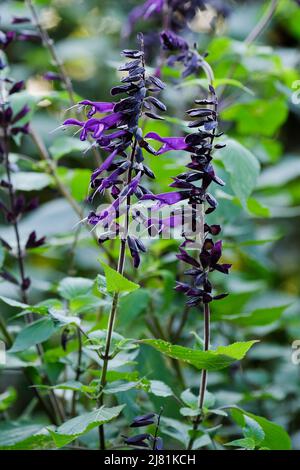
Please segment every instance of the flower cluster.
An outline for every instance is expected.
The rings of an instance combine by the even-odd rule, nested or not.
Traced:
[[[126,240],[136,268],[140,263],[139,252],[146,250],[140,239],[128,236],[128,214],[130,203],[130,197],[134,195],[139,199],[150,192],[142,185],[141,180],[144,175],[153,180],[154,174],[144,163],[143,150],[156,155],[155,151],[143,136],[143,132],[139,125],[139,121],[142,116],[152,119],[161,119],[156,110],[165,111],[166,107],[154,94],[162,90],[165,86],[157,77],[150,75],[146,76],[143,46],[143,37],[139,36],[142,45],[140,50],[125,50],[121,53],[129,60],[118,69],[125,73],[120,85],[111,88],[111,96],[125,95],[125,97],[116,102],[92,102],[88,100],[81,101],[78,105],[87,107],[87,120],[68,119],[64,122],[64,126],[78,126],[80,130],[80,140],[86,140],[89,136],[94,140],[94,144],[109,154],[100,167],[95,170],[91,176],[89,201],[92,202],[97,194],[102,195],[109,190],[112,202],[108,208],[99,212],[92,211],[88,217],[88,221],[93,227],[97,226],[97,235],[102,228],[102,232],[99,236],[99,243],[117,235]],[[124,213],[126,220],[125,226],[121,227],[117,221]],[[106,115],[102,117],[95,117],[98,113]]]
[[[180,30],[186,27],[187,23],[193,20],[199,10],[206,9],[207,5],[213,7],[217,14],[223,17],[227,17],[231,13],[231,8],[228,3],[221,0],[147,0],[146,2],[134,8],[129,15],[128,22],[126,25],[124,33],[129,36],[136,22],[140,19],[147,19],[154,15],[164,15],[170,28],[174,31]]]
[[[124,437],[124,441],[127,445],[135,447],[146,448],[154,450],[163,450],[163,442],[162,438],[157,436],[159,428],[160,422],[161,413],[157,415],[153,413],[149,413],[149,414],[138,416],[134,419],[130,426],[132,428],[136,428],[145,427],[154,424],[156,420],[156,425],[155,434],[145,433],[139,434],[132,437]]]
[[[0,85],[1,89],[0,108],[1,139],[0,146],[0,161],[4,168],[4,175],[0,181],[0,188],[8,194],[7,202],[0,202],[0,209],[8,223],[12,224],[15,228],[15,232],[17,236],[17,251],[16,255],[19,259],[23,258],[25,250],[42,246],[46,237],[38,239],[35,231],[30,232],[22,250],[20,243],[20,239],[18,231],[18,223],[23,215],[37,208],[38,204],[37,198],[35,197],[27,201],[23,194],[17,194],[13,187],[11,174],[18,169],[16,165],[12,166],[9,160],[9,147],[11,139],[23,134],[27,134],[29,130],[29,122],[25,122],[31,109],[26,105],[16,112],[13,109],[10,103],[11,96],[24,90],[24,81],[15,82],[10,78],[6,76],[6,70],[7,66],[5,61],[1,58],[1,70]],[[19,286],[24,293],[30,286],[30,279],[26,276],[22,268],[21,277],[19,281],[13,274],[2,268],[0,275],[5,280]],[[0,50],[4,50],[16,37],[15,33],[11,32],[4,33],[0,30]],[[13,250],[12,245],[1,237],[0,239],[1,245],[12,254]],[[25,18],[21,19],[15,18],[11,21],[15,24],[25,22]]]
[[[189,128],[198,130],[184,137],[173,138],[162,138],[153,132],[147,136],[163,143],[157,154],[169,151],[176,150],[191,152],[191,161],[187,166],[188,170],[173,178],[174,182],[170,186],[178,191],[155,195],[151,194],[144,195],[142,199],[157,201],[157,208],[167,205],[171,206],[186,201],[195,212],[193,216],[197,219],[202,217],[202,207],[205,207],[205,214],[209,214],[217,208],[217,202],[215,198],[208,190],[212,182],[223,187],[224,183],[216,174],[212,164],[213,150],[223,148],[224,144],[215,144],[215,138],[223,135],[217,133],[218,121],[218,100],[214,88],[210,85],[208,98],[194,101],[198,106],[187,111],[187,115],[194,119],[189,123]],[[188,298],[188,305],[193,306],[223,298],[226,294],[216,295],[212,294],[213,287],[208,278],[209,273],[216,270],[228,275],[231,265],[219,263],[222,255],[222,241],[213,242],[211,236],[217,236],[221,231],[221,227],[217,225],[209,225],[205,223],[203,227],[204,239],[200,245],[199,260],[187,253],[186,248],[197,248],[197,242],[189,238],[185,232],[181,234],[186,238],[180,249],[180,253],[177,257],[192,267],[185,274],[192,278],[191,283],[177,283],[176,289],[186,294]]]

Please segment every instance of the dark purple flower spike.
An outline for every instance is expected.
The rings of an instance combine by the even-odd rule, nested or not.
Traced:
[[[80,140],[86,140],[89,136],[94,140],[96,145],[108,154],[101,166],[94,171],[91,177],[89,201],[93,201],[96,195],[102,195],[108,190],[113,201],[110,207],[100,213],[92,212],[88,217],[88,221],[91,225],[105,228],[103,237],[99,235],[99,242],[106,241],[108,232],[111,237],[114,233],[113,228],[119,232],[114,235],[123,234],[136,268],[140,262],[140,253],[146,250],[140,240],[130,236],[118,225],[117,220],[121,214],[128,214],[129,198],[135,195],[139,199],[149,192],[141,183],[142,177],[155,178],[154,174],[144,163],[144,151],[154,155],[158,154],[146,139],[139,125],[140,117],[145,116],[150,119],[162,119],[158,113],[167,110],[165,106],[154,94],[160,92],[165,86],[158,77],[146,75],[143,46],[139,50],[125,50],[121,53],[127,61],[118,69],[125,73],[121,80],[122,84],[111,88],[112,97],[124,96],[119,101],[107,102],[93,102],[89,100],[83,100],[78,104],[85,107],[87,114],[87,120],[68,119],[64,122],[64,126],[75,126],[80,128]],[[186,147],[185,143],[181,140],[182,146]],[[144,41],[140,35],[142,45]],[[171,142],[164,144],[171,146]]]

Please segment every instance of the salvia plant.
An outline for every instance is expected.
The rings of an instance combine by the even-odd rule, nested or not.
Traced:
[[[295,274],[299,271],[294,243],[286,244],[285,234],[292,242],[297,226],[287,221],[298,216],[299,195],[295,183],[298,170],[294,129],[298,118],[296,40],[299,36],[299,2],[272,0],[251,5],[219,0],[153,0],[125,2],[56,2],[27,0],[23,2],[6,2],[9,8],[1,10],[0,53],[0,370],[0,450],[118,450],[157,453],[175,450],[289,450],[297,445],[299,421],[298,402],[297,345],[289,358],[289,347],[299,331]]]

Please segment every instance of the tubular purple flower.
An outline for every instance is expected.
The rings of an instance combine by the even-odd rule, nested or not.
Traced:
[[[104,102],[93,102],[89,100],[84,100],[80,102],[79,101],[79,105],[90,106],[91,109],[88,112],[86,116],[91,117],[98,112],[99,113],[104,113],[113,111],[115,104],[116,103]]]
[[[183,137],[160,137],[157,133],[153,132],[149,132],[145,137],[147,139],[151,139],[155,140],[164,144],[156,153],[156,155],[160,155],[170,151],[173,150],[183,150],[190,151],[191,147],[185,142],[185,138]]]

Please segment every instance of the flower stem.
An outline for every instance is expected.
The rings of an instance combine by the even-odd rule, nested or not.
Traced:
[[[81,332],[80,328],[77,328],[78,348],[78,354],[77,365],[76,370],[75,381],[78,381],[80,377],[81,373],[82,353],[82,341]],[[75,390],[73,393],[72,399],[71,412],[71,416],[76,416],[76,401],[77,393]]]
[[[72,107],[76,105],[75,93],[74,91],[72,82],[67,72],[65,67],[58,54],[53,40],[50,37],[47,31],[44,27],[41,22],[33,0],[25,0],[29,10],[31,12],[34,23],[38,30],[40,34],[43,44],[48,50],[53,61],[60,73],[61,78],[63,82],[68,95],[70,104]],[[94,155],[95,162],[98,167],[101,163],[101,157],[99,152],[97,148],[93,146],[92,148]]]
[[[188,446],[188,450],[192,450],[196,435],[199,425],[203,418],[203,408],[205,399],[205,395],[207,386],[207,370],[203,369],[202,371],[199,389],[198,400],[199,415],[197,417],[194,422],[193,429],[193,434],[189,442]],[[210,309],[209,304],[205,303],[204,306],[204,351],[208,351],[210,342]]]
[[[112,304],[108,322],[106,341],[103,359],[103,364],[99,389],[99,396],[97,404],[100,408],[104,403],[103,390],[105,386],[110,356],[110,350],[112,337],[118,308],[119,296],[119,292],[115,292],[113,297]],[[129,223],[129,213],[131,198],[129,194],[126,203],[125,232],[121,241],[120,246],[119,256],[117,270],[118,274],[123,274],[124,270],[127,239]],[[130,166],[127,175],[127,185],[129,185],[132,180],[133,163],[137,146],[137,141],[135,137],[130,157]],[[105,450],[105,444],[104,425],[99,425],[99,442],[101,450]]]
[[[249,45],[254,42],[256,41],[256,39],[260,36],[267,26],[273,17],[276,11],[277,7],[279,3],[279,0],[272,0],[267,10],[255,27],[249,34],[245,40],[245,44]]]

